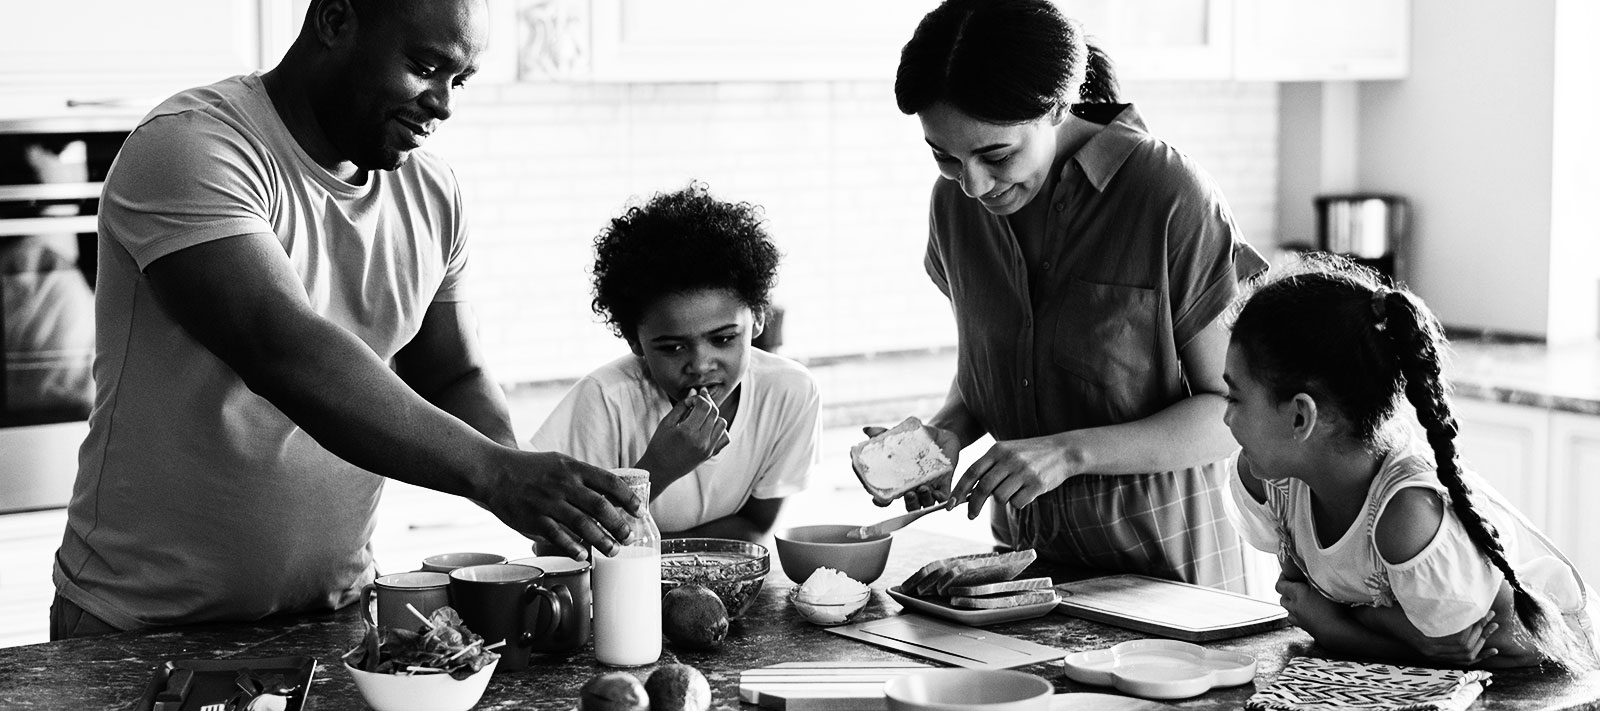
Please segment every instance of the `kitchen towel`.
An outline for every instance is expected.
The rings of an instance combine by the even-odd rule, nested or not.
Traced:
[[[1459,711],[1468,707],[1482,692],[1491,676],[1488,672],[1410,667],[1304,657],[1298,657],[1291,660],[1277,677],[1247,700],[1246,708],[1258,711],[1346,711],[1357,709],[1392,711]]]

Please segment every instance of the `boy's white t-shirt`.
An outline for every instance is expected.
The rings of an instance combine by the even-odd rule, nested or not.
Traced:
[[[728,433],[729,443],[723,450],[659,493],[650,506],[652,515],[663,533],[682,531],[736,513],[750,498],[773,499],[799,493],[807,484],[811,467],[817,461],[820,436],[820,393],[809,371],[795,361],[752,348],[741,388],[740,406]],[[603,468],[631,467],[643,456],[657,427],[673,405],[647,374],[639,357],[629,353],[589,373],[571,388],[528,443],[532,450],[560,452]]]

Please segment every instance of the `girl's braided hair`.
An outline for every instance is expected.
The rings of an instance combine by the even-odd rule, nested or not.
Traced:
[[[1435,456],[1438,476],[1448,493],[1449,506],[1474,544],[1503,575],[1512,588],[1515,613],[1537,648],[1548,661],[1567,669],[1595,668],[1594,652],[1566,624],[1550,599],[1526,587],[1508,559],[1498,531],[1475,507],[1472,489],[1462,475],[1455,442],[1459,429],[1449,404],[1447,383],[1442,373],[1447,342],[1441,325],[1421,299],[1402,288],[1394,288],[1377,272],[1332,255],[1314,254],[1257,288],[1237,314],[1231,338],[1259,379],[1281,400],[1303,392],[1343,414],[1356,438],[1375,453],[1380,449],[1379,431],[1395,415],[1402,393],[1414,409]]]

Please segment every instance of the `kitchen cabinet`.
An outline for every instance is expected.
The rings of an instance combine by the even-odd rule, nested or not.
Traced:
[[[892,80],[901,50],[923,14],[935,5],[931,0],[810,0],[802,4],[778,0],[589,0],[588,11],[592,43],[584,49],[582,32],[571,32],[584,21],[581,4],[559,22],[571,36],[562,38],[551,32],[543,44],[523,45],[522,52],[568,58],[554,64],[549,78],[611,82],[698,82],[731,81]],[[579,45],[560,52],[559,43],[574,42]]]
[[[1549,532],[1591,584],[1600,581],[1600,550],[1595,544],[1600,538],[1600,520],[1593,508],[1600,500],[1600,416],[1555,412],[1550,416],[1550,435],[1552,446],[1550,501],[1565,504],[1554,509]]]
[[[1600,551],[1592,543],[1600,538],[1600,524],[1591,508],[1600,498],[1600,416],[1457,397],[1452,403],[1461,427],[1457,450],[1466,465],[1488,481],[1552,539],[1590,581],[1600,579]]]
[[[1461,430],[1457,442],[1459,459],[1469,468],[1484,478],[1536,524],[1550,533],[1549,527],[1550,413],[1545,409],[1457,397],[1452,403]]]
[[[1232,78],[1234,0],[1055,0],[1062,13],[1082,23],[1087,37],[1110,55],[1120,80],[1225,80]]]
[[[1409,68],[1410,0],[1234,0],[1233,78],[1242,81],[1303,81],[1397,79],[1406,76]]]
[[[141,115],[161,99],[182,88],[257,69],[261,66],[259,35],[259,0],[56,0],[52,2],[12,3],[0,25],[0,98],[7,118],[115,114]]]

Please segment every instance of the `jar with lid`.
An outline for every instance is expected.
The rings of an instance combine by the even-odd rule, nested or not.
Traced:
[[[662,650],[661,581],[661,534],[649,511],[650,489],[649,473],[643,469],[622,468],[613,470],[645,504],[640,516],[632,522],[631,538],[610,557],[592,549],[593,626],[595,659],[600,663],[611,666],[640,666],[657,662]]]

